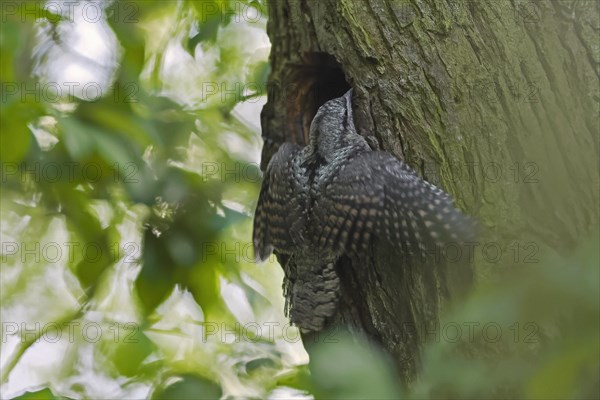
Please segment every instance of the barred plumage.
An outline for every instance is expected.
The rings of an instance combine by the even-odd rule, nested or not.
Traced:
[[[387,152],[371,150],[365,139],[357,133],[353,122],[351,106],[351,90],[342,97],[331,100],[321,106],[312,122],[309,145],[303,148],[287,143],[281,146],[267,167],[255,215],[253,241],[257,259],[265,260],[273,250],[285,256],[284,270],[286,274],[284,288],[291,321],[305,331],[320,331],[335,312],[339,295],[339,279],[335,268],[338,259],[344,254],[352,256],[365,252],[371,240],[375,236],[406,252],[412,253],[428,247],[470,238],[473,231],[472,221],[455,208],[450,197],[440,189],[422,179],[408,166]]]

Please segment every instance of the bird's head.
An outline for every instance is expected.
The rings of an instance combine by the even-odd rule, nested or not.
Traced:
[[[341,150],[346,147],[359,145],[369,147],[363,137],[358,134],[354,125],[352,107],[352,88],[341,97],[330,100],[323,104],[318,110],[311,123],[310,130],[310,140],[309,147],[312,154],[317,155],[329,161]]]

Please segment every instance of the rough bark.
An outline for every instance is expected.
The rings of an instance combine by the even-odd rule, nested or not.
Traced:
[[[376,136],[380,146],[408,163],[430,181],[444,188],[468,214],[477,216],[484,228],[479,242],[495,242],[505,251],[509,245],[533,243],[540,249],[550,247],[565,252],[597,226],[599,193],[598,143],[600,90],[599,86],[598,3],[594,1],[542,1],[538,2],[433,0],[394,1],[390,0],[278,0],[270,2],[268,31],[272,44],[269,100],[261,115],[264,139],[263,167],[282,141],[306,144],[309,122],[320,104],[343,93],[349,85],[355,88],[355,110],[359,132]],[[409,263],[402,264],[376,246],[362,263],[342,261],[344,294],[339,318],[383,345],[398,363],[404,382],[410,382],[418,369],[418,354],[430,327],[434,326],[455,284],[447,285],[444,269]],[[477,267],[478,278],[490,274],[489,269]],[[459,282],[469,275],[463,271],[453,278]],[[448,265],[449,277],[456,271],[454,265]],[[482,253],[474,251],[476,266]]]

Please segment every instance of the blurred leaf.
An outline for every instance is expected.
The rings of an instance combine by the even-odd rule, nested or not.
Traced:
[[[117,348],[114,359],[115,364],[119,373],[125,376],[133,377],[140,374],[142,362],[155,350],[155,346],[151,340],[142,332],[137,324],[129,324],[129,330],[123,330],[123,336]]]
[[[32,135],[27,126],[17,121],[16,122],[10,121],[6,118],[3,118],[0,124],[0,159],[6,163],[19,163],[25,156],[29,149],[32,139]]]
[[[239,274],[238,264],[221,259],[221,245],[236,246],[230,232],[248,230],[248,215],[223,206],[224,193],[237,193],[234,202],[245,203],[249,184],[239,177],[208,180],[202,168],[205,162],[237,163],[223,138],[237,134],[248,147],[256,139],[255,133],[227,114],[241,97],[230,95],[226,104],[217,101],[195,109],[165,95],[165,72],[169,69],[167,53],[175,37],[183,38],[183,47],[193,55],[198,45],[209,45],[202,50],[223,54],[213,61],[229,79],[255,73],[263,80],[269,68],[265,62],[247,66],[237,51],[241,44],[231,43],[236,3],[220,0],[203,2],[110,2],[102,16],[117,38],[116,64],[85,55],[74,45],[79,23],[44,10],[45,2],[21,2],[16,6],[39,11],[35,18],[22,19],[17,12],[1,25],[2,78],[15,85],[3,88],[0,155],[3,162],[17,162],[26,171],[67,165],[94,166],[100,175],[99,180],[84,176],[76,169],[74,177],[64,173],[56,180],[24,172],[25,180],[17,173],[9,179],[10,190],[23,191],[9,214],[15,233],[30,219],[37,219],[34,209],[65,217],[68,238],[75,244],[75,255],[55,282],[39,282],[40,290],[29,295],[42,295],[57,288],[76,286],[79,291],[63,294],[95,318],[127,317],[137,319],[142,304],[142,327],[158,316],[154,311],[172,291],[175,284],[188,288],[203,312],[217,320],[236,321],[221,299],[220,279],[229,268]],[[105,389],[92,379],[80,380],[85,345],[93,348],[94,354],[111,356],[92,360],[93,373],[113,378],[106,386],[119,386],[122,392],[155,382],[185,363],[219,376],[218,367],[207,361],[234,352],[224,343],[200,348],[208,355],[200,360],[193,354],[185,354],[186,360],[169,359],[168,354],[181,354],[180,350],[171,353],[158,351],[143,332],[136,332],[131,341],[107,344],[106,352],[99,352],[96,343],[71,343],[59,376],[51,376],[52,389],[73,390],[83,398],[96,396]],[[57,71],[72,67],[89,72],[99,66],[115,84],[96,102],[68,98],[69,103],[47,103],[29,89],[46,81],[65,79]],[[273,343],[262,343],[269,352],[252,342],[232,360],[245,380],[247,371],[269,388],[282,366]],[[223,392],[216,383],[194,376],[183,376],[184,380],[166,388],[159,397],[220,398]],[[142,234],[143,249],[128,263],[120,262],[115,246],[125,239],[137,244]],[[42,125],[57,141],[42,149],[28,127],[37,127]],[[143,216],[133,211],[142,203],[153,210]],[[228,36],[219,44],[219,31],[228,24]],[[184,83],[191,80],[187,73],[172,78]],[[219,79],[211,73],[194,77],[203,80]],[[20,270],[19,281],[36,278]],[[72,62],[53,65],[68,55]],[[110,290],[94,290],[106,282]],[[79,280],[64,285],[62,278]],[[123,304],[123,309],[111,309],[112,304]],[[247,284],[239,287],[253,291]],[[87,291],[82,297],[80,285]]]
[[[427,346],[423,359],[424,373],[414,392],[414,397],[471,397],[574,398],[597,397],[600,386],[597,376],[600,369],[600,347],[598,340],[600,333],[600,299],[597,235],[582,243],[570,257],[562,257],[549,249],[545,250],[546,257],[537,265],[533,264],[525,269],[515,270],[494,282],[480,284],[476,291],[441,322],[440,326],[450,323],[465,328],[459,340],[437,340]],[[487,323],[495,324],[502,331],[497,341],[487,337],[480,328]],[[480,324],[473,337],[467,334],[467,326],[475,321]]]
[[[294,368],[289,370],[282,374],[278,376],[277,382],[276,382],[278,386],[285,386],[294,388],[300,390],[307,391],[307,392],[311,390],[311,374],[308,365],[299,365]]]
[[[245,363],[245,368],[247,373],[250,374],[257,371],[264,370],[262,369],[270,370],[278,368],[279,366],[273,359],[269,358],[258,358]]]
[[[262,62],[255,67],[254,78],[254,82],[262,88],[266,87],[267,83],[268,77],[271,71],[270,63],[266,62]]]
[[[582,379],[595,376],[598,380],[600,353],[600,348],[597,335],[586,339],[582,338],[580,342],[567,347],[556,356],[551,358],[531,379],[529,385],[528,398],[577,398],[585,393],[578,393],[580,389],[585,389],[586,382]],[[591,396],[591,391],[585,394]],[[589,371],[589,375],[584,372]]]
[[[325,334],[319,337],[330,337],[331,340],[323,340],[316,344],[314,352],[311,357],[310,367],[315,396],[319,398],[370,399],[396,399],[401,398],[398,382],[394,367],[390,359],[379,350],[371,347],[365,343],[357,343],[356,339],[345,333],[337,332],[330,336]]]
[[[72,250],[68,259],[71,267],[84,289],[89,290],[89,294],[93,293],[97,280],[107,267],[114,262],[113,252],[109,244],[108,231],[103,228],[94,214],[90,212],[88,205],[89,199],[83,191],[65,189],[59,185],[54,192],[54,201],[59,204],[66,219],[68,229],[72,232],[74,240],[71,241]]]
[[[191,0],[190,3],[195,9],[198,15],[199,33],[189,40],[186,47],[192,55],[197,44],[203,41],[212,42],[216,42],[219,27],[228,25],[235,14],[232,4],[229,0],[217,0],[197,1]]]
[[[118,165],[125,165],[131,162],[134,162],[134,158],[132,158],[124,148],[121,141],[98,130],[92,129],[88,132],[93,135],[99,154],[109,163],[114,163]]]
[[[3,94],[2,103],[6,102],[6,92],[7,88],[6,83],[11,82],[15,82],[14,59],[15,53],[9,50],[22,48],[22,42],[25,38],[20,34],[24,26],[11,18],[4,21],[0,28],[0,75],[2,78],[2,90]]]
[[[222,390],[220,386],[211,381],[201,377],[189,375],[183,375],[182,379],[168,386],[160,392],[154,394],[153,399],[163,399],[167,400],[186,399],[220,399],[222,395]]]
[[[108,96],[100,100],[92,103],[82,103],[74,115],[79,120],[99,128],[108,135],[123,139],[127,139],[140,150],[151,144],[161,144],[156,142],[159,138],[154,132],[152,125],[143,120],[133,113],[129,103],[119,103],[119,101],[130,101],[127,99],[121,100],[112,98]],[[120,96],[129,97],[129,93],[123,94],[114,94],[114,96]]]
[[[123,140],[95,126],[84,123],[74,118],[65,118],[60,121],[63,127],[66,145],[72,158],[76,160],[83,160],[95,151],[104,159],[107,164],[125,165],[135,160],[124,145]]]
[[[157,306],[164,300],[172,290],[175,283],[174,276],[175,266],[169,263],[171,261],[166,256],[159,240],[152,232],[146,230],[143,241],[144,247],[142,254],[143,258],[142,269],[136,280],[135,286],[137,294],[145,311],[145,315],[152,313]]]
[[[17,163],[23,160],[23,159],[35,141],[28,125],[44,114],[44,111],[40,104],[34,101],[24,101],[22,94],[19,89],[18,94],[14,94],[10,100],[0,105],[0,112],[3,116],[0,120],[0,159],[4,162],[12,162]],[[1,96],[8,96],[5,92]],[[3,85],[8,83],[3,82]]]
[[[42,390],[34,392],[27,392],[22,395],[14,398],[16,400],[51,400],[68,399],[67,397],[61,396],[55,396],[50,389],[47,388]]]
[[[95,149],[95,142],[93,136],[87,133],[84,125],[76,120],[71,118],[60,119],[60,122],[63,128],[63,136],[65,141],[65,145],[72,159],[77,160],[82,160],[89,156]]]
[[[189,288],[196,301],[208,315],[213,310],[220,307],[221,300],[220,295],[220,289],[217,271],[218,264],[212,264],[203,260],[197,267],[190,271],[189,280]]]

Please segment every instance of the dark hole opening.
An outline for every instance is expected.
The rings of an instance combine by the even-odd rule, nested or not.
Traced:
[[[292,76],[294,87],[297,91],[294,101],[288,104],[288,127],[296,131],[298,139],[302,140],[305,145],[308,141],[310,124],[319,107],[327,101],[334,98],[342,96],[351,86],[346,80],[345,74],[333,57],[325,53],[309,53],[304,55],[303,60],[305,64],[296,68]]]

